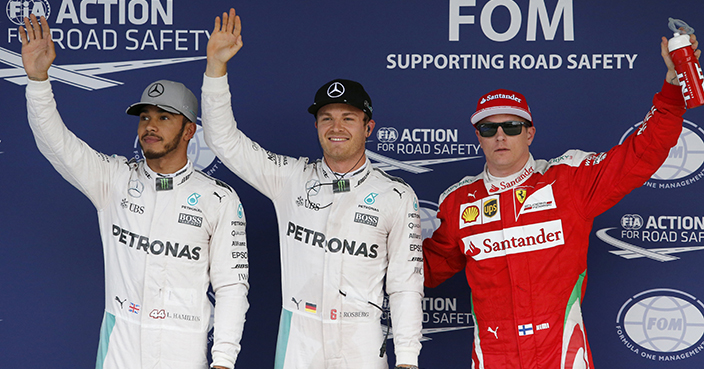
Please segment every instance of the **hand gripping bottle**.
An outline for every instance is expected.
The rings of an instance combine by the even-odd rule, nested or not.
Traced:
[[[704,77],[701,66],[696,57],[692,49],[689,34],[694,33],[694,30],[681,20],[669,18],[669,28],[675,33],[668,43],[669,54],[675,66],[679,83],[682,89],[682,93],[688,109],[704,105]]]

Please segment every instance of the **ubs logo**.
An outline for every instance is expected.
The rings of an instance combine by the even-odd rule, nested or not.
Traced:
[[[130,202],[125,198],[124,197],[121,201],[121,207],[124,209],[128,210],[133,213],[138,214],[144,214],[144,206],[136,204]]]
[[[305,199],[301,196],[299,196],[296,201],[296,205],[299,207],[303,206],[304,207],[311,210],[318,211],[320,210],[320,204],[318,203],[313,202],[307,199]]]

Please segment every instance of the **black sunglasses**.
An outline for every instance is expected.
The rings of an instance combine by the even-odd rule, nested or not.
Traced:
[[[497,133],[498,127],[501,127],[506,135],[511,136],[519,135],[522,131],[523,126],[530,127],[530,123],[525,122],[521,121],[507,121],[499,123],[481,123],[476,126],[479,132],[482,137],[493,137]]]

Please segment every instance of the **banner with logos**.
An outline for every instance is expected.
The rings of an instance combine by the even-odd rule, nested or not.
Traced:
[[[537,133],[530,150],[535,158],[552,159],[573,148],[602,153],[639,128],[667,72],[660,54],[660,37],[671,37],[667,17],[679,18],[704,31],[704,8],[699,0],[647,1],[502,0],[241,2],[161,0],[5,0],[5,16],[0,16],[0,87],[4,120],[0,134],[0,164],[4,204],[0,220],[0,362],[2,367],[43,366],[82,368],[94,366],[104,303],[103,256],[94,207],[83,195],[64,180],[39,153],[27,123],[18,27],[28,13],[47,16],[58,55],[50,73],[59,111],[70,130],[102,153],[142,158],[136,135],[137,119],[124,113],[150,82],[160,79],[179,80],[199,95],[205,64],[205,48],[216,16],[233,6],[242,17],[244,47],[228,65],[234,110],[241,129],[265,148],[280,154],[317,158],[321,156],[313,118],[306,110],[319,86],[337,77],[360,81],[372,98],[376,128],[366,146],[373,165],[407,181],[419,196],[423,237],[429,237],[435,228],[439,194],[452,184],[483,169],[484,157],[469,119],[480,96],[499,87],[522,92],[530,105]],[[582,309],[596,368],[691,368],[704,366],[704,271],[704,214],[701,197],[704,174],[704,107],[687,111],[681,138],[658,173],[595,221],[590,240],[588,285]],[[200,128],[188,151],[197,168],[235,187],[246,211],[250,266],[250,305],[237,367],[272,367],[281,304],[279,252],[275,213],[269,200],[231,173],[206,146]],[[426,290],[421,368],[468,368],[474,329],[466,277],[461,273],[436,288]]]

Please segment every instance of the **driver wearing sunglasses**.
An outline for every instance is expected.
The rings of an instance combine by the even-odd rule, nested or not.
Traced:
[[[471,118],[471,122],[475,126],[477,138],[485,154],[488,172],[492,175],[498,177],[504,177],[515,173],[522,169],[530,157],[529,147],[532,142],[535,133],[530,110],[523,95],[509,90],[499,89],[486,94],[479,100],[477,110]]]
[[[441,221],[439,228],[423,242],[425,287],[434,287],[464,269],[471,292],[471,300],[475,327],[471,362],[473,368],[591,368],[593,363],[581,311],[587,277],[587,252],[593,219],[611,207],[632,190],[640,186],[656,172],[677,142],[681,131],[685,106],[673,67],[669,71],[663,87],[653,100],[653,106],[640,129],[621,144],[604,153],[570,150],[550,161],[533,159],[529,149],[536,132],[531,112],[523,95],[509,90],[495,90],[481,97],[471,120],[486,159],[485,169],[478,175],[464,177],[440,196],[437,218]],[[663,57],[669,68],[672,64],[664,48]]]

